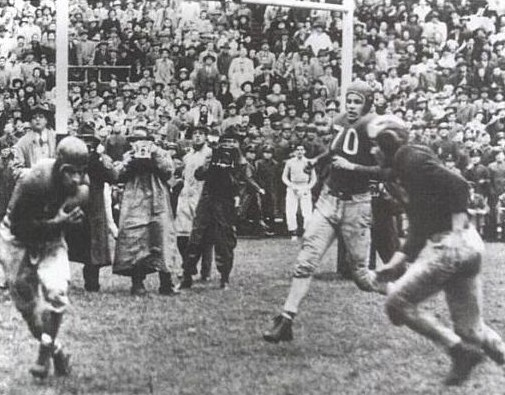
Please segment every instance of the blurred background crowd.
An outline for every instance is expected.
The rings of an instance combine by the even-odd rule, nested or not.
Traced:
[[[274,216],[283,219],[285,187],[281,179],[284,164],[293,154],[297,146],[304,145],[306,157],[311,158],[323,151],[337,131],[332,127],[340,110],[342,15],[337,12],[246,5],[233,1],[119,0],[110,1],[70,0],[69,100],[72,111],[68,127],[71,134],[93,132],[102,140],[106,153],[118,162],[129,148],[126,138],[137,127],[145,128],[160,146],[171,151],[173,158],[182,163],[184,155],[192,150],[192,129],[205,126],[211,144],[229,126],[235,125],[240,132],[242,148],[254,170],[256,181],[273,195]],[[498,0],[404,0],[357,0],[354,26],[353,78],[366,81],[374,93],[372,111],[378,114],[395,113],[410,125],[412,142],[428,145],[451,167],[465,175],[475,186],[477,211],[483,215],[489,237],[495,237],[505,183],[504,149],[505,145],[505,3]],[[0,88],[3,93],[0,120],[4,133],[0,144],[11,145],[30,128],[30,108],[43,105],[50,112],[54,85],[54,1],[1,0],[0,8]],[[259,163],[266,160],[272,166],[264,166]]]
[[[36,107],[43,107],[48,111],[54,113],[55,61],[56,44],[55,39],[56,24],[55,17],[55,0],[28,1],[20,0],[1,0],[0,6],[0,129],[6,134],[23,135],[30,127],[31,112]],[[14,141],[10,138],[1,138],[0,148],[7,148]],[[54,125],[54,116],[50,116],[49,123]]]

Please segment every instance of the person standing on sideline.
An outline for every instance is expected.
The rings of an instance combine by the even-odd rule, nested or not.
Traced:
[[[112,219],[112,207],[107,204],[111,200],[106,198],[104,190],[108,190],[105,185],[114,183],[117,178],[117,172],[110,157],[104,153],[104,149],[99,138],[92,134],[81,134],[76,136],[87,144],[89,152],[89,158],[87,171],[89,178],[89,202],[84,210],[86,218],[78,225],[67,228],[66,238],[69,248],[69,257],[71,261],[83,263],[83,269],[84,289],[88,292],[98,292],[100,288],[100,268],[112,265],[112,258],[114,247],[114,239],[117,235],[117,228]]]
[[[56,340],[62,321],[63,316],[69,305],[69,301],[67,293],[70,280],[70,270],[67,245],[64,239],[65,227],[81,222],[84,216],[82,208],[86,205],[89,192],[87,182],[88,151],[85,143],[74,137],[65,137],[58,146],[55,159],[43,159],[25,173],[18,182],[12,196],[7,213],[0,225],[0,258],[4,266],[8,268],[10,291],[16,307],[21,313],[31,333],[39,342],[39,351],[37,361],[29,372],[36,378],[46,378],[49,373],[51,359],[53,360],[55,374],[60,376],[69,374],[69,354],[64,351],[61,343]]]
[[[298,145],[295,150],[292,158],[287,161],[282,174],[282,180],[286,187],[286,219],[288,231],[292,240],[297,240],[297,212],[300,207],[303,219],[303,228],[306,229],[309,220],[312,213],[312,196],[311,191],[317,180],[314,167],[308,172],[305,171],[309,160],[305,157],[305,149],[303,145]]]
[[[191,288],[192,284],[192,275],[196,274],[196,265],[202,253],[202,248],[206,245],[213,244],[215,249],[215,256],[216,266],[221,276],[220,283],[220,289],[228,288],[230,275],[234,261],[234,252],[237,242],[235,226],[238,206],[239,206],[239,181],[247,177],[245,159],[242,155],[239,146],[236,128],[232,126],[227,129],[224,134],[220,136],[218,146],[213,149],[212,156],[207,159],[206,163],[195,171],[195,178],[204,182],[202,193],[196,209],[193,225],[185,258],[183,279],[180,285],[181,290]]]
[[[195,127],[192,131],[192,150],[184,156],[183,160],[184,164],[184,168],[182,176],[183,180],[183,187],[179,196],[175,223],[177,234],[177,243],[179,251],[184,262],[186,256],[187,248],[196,211],[197,206],[201,195],[204,181],[195,179],[195,171],[199,168],[204,165],[207,159],[212,156],[212,149],[208,147],[206,142],[207,128],[203,127]],[[204,246],[201,251],[201,263],[200,278],[203,282],[207,281],[210,275],[213,256],[213,245],[209,243]]]
[[[12,166],[14,175],[17,178],[23,175],[23,173],[36,164],[42,159],[47,158],[54,158],[56,151],[56,132],[48,127],[48,121],[51,116],[49,109],[43,106],[36,106],[31,114],[31,122],[32,130],[21,137],[13,147],[14,157]]]
[[[118,234],[113,265],[113,273],[121,275],[130,276],[132,281],[131,294],[135,296],[142,296],[148,293],[143,284],[147,274],[158,272],[159,276],[159,294],[169,296],[177,294],[172,279],[172,273],[180,272],[180,260],[176,245],[176,236],[173,212],[171,207],[168,180],[172,177],[174,169],[173,162],[168,152],[155,145],[152,137],[147,135],[147,129],[142,126],[137,126],[132,135],[128,137],[133,149],[125,153],[125,158],[119,172],[119,181],[125,184],[120,213]]]
[[[376,281],[383,285],[387,294],[386,311],[392,323],[398,326],[404,325],[421,335],[444,347],[452,360],[452,368],[445,380],[446,385],[459,385],[468,378],[472,370],[483,358],[483,351],[499,365],[505,364],[505,344],[497,333],[485,324],[482,315],[482,288],[480,275],[484,243],[468,217],[469,185],[462,176],[446,168],[429,148],[417,145],[406,145],[408,138],[407,128],[393,120],[387,120],[378,132],[377,142],[381,150],[392,164],[393,174],[405,192],[406,210],[409,223],[408,237],[402,249],[396,252],[388,263],[376,272]],[[442,291],[444,292],[453,324],[452,329],[424,309],[419,309],[419,304]]]
[[[371,89],[364,81],[354,81],[347,89],[345,105],[346,112],[340,116],[336,125],[338,132],[330,146],[329,151],[309,161],[310,165],[328,166],[328,174],[308,226],[303,236],[302,248],[295,265],[291,287],[282,313],[274,318],[273,327],[263,333],[264,340],[270,342],[289,341],[293,340],[292,327],[293,319],[297,313],[299,305],[308,292],[313,274],[325,253],[334,241],[341,236],[350,260],[352,277],[358,287],[366,292],[377,291],[374,274],[368,267],[370,247],[371,207],[371,195],[369,189],[370,178],[379,176],[381,171],[372,153],[372,140],[375,136],[369,125],[374,116],[370,112],[373,96]]]

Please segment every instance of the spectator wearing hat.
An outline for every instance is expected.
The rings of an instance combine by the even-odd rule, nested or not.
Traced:
[[[0,56],[0,89],[4,90],[9,89],[9,88],[11,84],[11,74],[9,70],[7,68],[7,60],[4,56]]]
[[[102,21],[101,26],[101,30],[102,28],[104,32],[106,35],[110,34],[115,28],[115,31],[120,33],[122,31],[121,28],[121,24],[117,16],[116,10],[111,8],[108,12],[108,17],[104,20]]]
[[[311,47],[312,51],[316,54],[318,54],[320,50],[324,49],[328,50],[332,47],[332,43],[330,38],[328,34],[324,30],[324,25],[322,21],[318,20],[313,23],[312,30],[310,34],[304,43],[305,47]]]
[[[186,48],[182,57],[181,55],[178,65],[181,69],[186,68],[187,69],[189,74],[191,74],[195,68],[195,63],[197,62],[198,58],[197,54],[196,53],[196,47],[195,45],[191,43]]]
[[[472,182],[474,185],[475,192],[480,194],[488,199],[490,198],[490,174],[488,168],[481,163],[482,150],[474,148],[469,153],[469,161],[466,167],[463,172],[464,177],[470,182]]]
[[[456,107],[453,103],[445,108],[445,120],[446,120],[449,127],[449,134],[450,138],[452,138],[457,134],[463,131],[464,129],[463,125],[457,122],[456,109]]]
[[[487,217],[490,211],[488,200],[486,197],[477,191],[473,182],[469,182],[469,202],[468,213],[470,217],[471,222],[482,237],[486,236],[485,235],[485,230]],[[497,223],[501,223],[501,218],[499,218]]]
[[[243,231],[252,231],[257,234],[261,230],[266,231],[266,226],[261,215],[261,197],[266,194],[265,190],[258,184],[257,179],[256,157],[257,153],[257,147],[249,143],[244,150],[244,156],[245,160],[242,166],[245,177],[244,181],[239,181],[239,192],[240,204],[237,211],[237,215],[241,222]],[[247,222],[247,228],[243,227]],[[252,229],[249,228],[252,224]]]
[[[274,149],[272,145],[265,145],[261,151],[261,158],[256,162],[257,176],[258,184],[265,190],[265,194],[261,196],[261,216],[264,220],[268,228],[266,232],[267,237],[273,234],[275,219],[275,215],[278,211],[278,200],[277,196],[278,186],[279,163],[273,158]]]
[[[324,75],[324,67],[328,64],[329,60],[329,55],[328,50],[322,49],[317,53],[317,57],[312,58],[310,61],[309,76],[309,80],[312,84],[316,81],[322,76]]]
[[[233,58],[230,53],[230,46],[228,42],[226,42],[221,45],[219,55],[218,53],[216,64],[220,75],[227,76],[228,76],[229,69]]]
[[[280,102],[285,102],[287,98],[285,94],[283,93],[282,92],[282,86],[280,82],[274,82],[271,87],[271,91],[266,97],[266,104],[268,105],[277,106]]]
[[[265,66],[270,68],[273,69],[275,65],[276,59],[276,55],[272,52],[270,50],[268,39],[263,39],[261,42],[261,47],[257,54],[256,55],[256,59],[260,67],[261,66]]]
[[[105,153],[112,158],[114,162],[118,161],[122,161],[124,154],[128,151],[129,147],[126,137],[119,123],[116,123],[113,128],[111,133],[106,139],[104,144],[105,148]]]
[[[449,126],[447,122],[441,122],[438,126],[438,133],[439,139],[432,145],[432,149],[441,159],[450,156],[454,159],[455,163],[459,163],[459,161],[461,154],[459,146],[454,140],[449,138]]]
[[[221,125],[221,130],[227,130],[230,126],[234,126],[234,125],[238,126],[242,124],[242,117],[238,112],[237,105],[234,103],[230,103],[227,109],[227,113]]]
[[[197,72],[195,78],[195,87],[197,95],[204,95],[208,91],[216,92],[219,85],[219,72],[215,64],[216,59],[215,56],[209,53],[203,57],[204,64]]]
[[[95,52],[93,61],[93,65],[100,66],[106,66],[108,63],[109,56],[108,49],[108,43],[105,41],[100,41]]]
[[[297,51],[297,47],[291,38],[290,39],[289,32],[285,29],[280,32],[280,39],[277,40],[274,44],[272,52],[277,56],[282,53],[286,55],[290,53]]]
[[[33,71],[36,67],[40,68],[40,64],[39,63],[35,61],[34,53],[30,50],[25,53],[25,58],[23,62],[21,64],[21,73],[24,80],[26,81],[32,78],[33,74]]]
[[[230,91],[236,100],[241,94],[241,90],[240,88],[243,83],[247,81],[254,81],[254,64],[252,60],[246,57],[247,55],[247,48],[244,46],[242,46],[239,51],[239,56],[233,59],[230,65],[228,74],[228,78],[230,83]]]
[[[319,78],[323,85],[327,88],[328,94],[328,99],[337,100],[339,95],[339,82],[337,78],[333,76],[333,69],[330,63],[324,66],[324,74]]]
[[[205,93],[205,105],[209,108],[209,113],[214,121],[219,124],[221,124],[224,118],[224,114],[223,107],[220,101],[216,99],[214,90],[208,89]]]
[[[82,30],[79,35],[79,40],[76,44],[77,60],[77,65],[92,65],[96,48],[96,43],[90,40],[89,39],[87,30]]]
[[[375,60],[375,50],[373,46],[368,43],[368,39],[366,35],[359,38],[359,42],[357,44],[354,48],[353,53],[354,64],[357,66],[357,71],[366,71],[366,63],[371,62],[369,61]]]
[[[56,151],[56,133],[48,127],[48,123],[51,113],[47,105],[40,105],[33,110],[31,114],[31,131],[27,133],[14,145],[13,150],[14,154],[13,167],[16,178],[22,176],[25,170],[32,167],[43,159],[48,158],[54,158]]]
[[[311,86],[311,68],[310,55],[308,51],[304,51],[300,53],[300,60],[298,61],[294,60],[294,65],[293,69],[294,75],[295,86],[298,92],[302,92],[306,90],[310,90]]]
[[[169,85],[174,77],[175,69],[174,63],[169,57],[169,51],[166,47],[161,50],[161,58],[156,61],[154,69],[154,77],[156,82],[163,83],[165,85]]]
[[[492,113],[493,115],[496,111],[496,103],[489,98],[489,90],[488,86],[481,85],[480,94],[480,98],[474,101],[473,103],[477,110],[478,111],[482,111],[484,115],[484,119],[483,122],[489,122]]]
[[[16,39],[16,46],[13,47],[10,51],[10,55],[14,54],[16,57],[16,59],[20,59],[24,58],[25,53],[29,50],[29,46],[26,43],[26,38],[22,35],[18,35]]]
[[[226,107],[233,102],[234,102],[234,99],[230,91],[230,88],[229,83],[226,76],[222,75],[220,78],[220,81],[218,89],[216,96],[216,99],[220,101],[224,108],[228,108]]]
[[[456,117],[459,123],[465,125],[469,122],[474,119],[476,113],[476,109],[473,103],[469,103],[469,96],[467,91],[463,89],[457,96],[457,104]]]
[[[386,99],[391,99],[393,95],[397,95],[399,92],[401,79],[398,76],[398,71],[396,67],[389,67],[387,76],[384,80],[383,85],[383,92]]]

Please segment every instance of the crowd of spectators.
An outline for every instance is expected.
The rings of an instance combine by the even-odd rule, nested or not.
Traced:
[[[236,125],[242,135],[242,146],[252,164],[270,153],[278,167],[273,177],[257,175],[260,183],[270,182],[282,201],[283,191],[281,177],[283,164],[300,144],[304,145],[309,159],[324,150],[336,132],[332,126],[341,108],[339,101],[342,30],[342,15],[338,12],[244,5],[234,1],[120,0],[109,1],[71,0],[69,56],[70,71],[69,100],[72,112],[69,122],[70,134],[92,129],[101,137],[114,160],[120,160],[126,146],[124,138],[137,126],[145,126],[161,145],[176,147],[175,156],[180,158],[191,148],[190,131],[195,126],[207,126],[211,141],[231,125]],[[405,0],[357,0],[354,25],[353,79],[365,80],[374,91],[372,113],[394,113],[410,125],[412,141],[432,147],[444,161],[470,178],[493,207],[505,191],[505,175],[488,167],[505,145],[505,3],[498,0]],[[51,100],[54,84],[54,1],[2,0],[0,4],[0,88],[4,93],[1,121],[13,125],[18,136],[28,126],[28,107]],[[486,168],[486,181],[474,175],[477,161]],[[282,202],[274,211],[282,217]]]
[[[30,127],[30,114],[35,107],[43,107],[52,114],[50,122],[54,124],[54,102],[56,41],[55,0],[30,1],[26,0],[1,0],[0,8],[0,130],[7,130],[9,135],[23,136]],[[0,139],[0,148],[7,148],[14,141],[9,137]]]

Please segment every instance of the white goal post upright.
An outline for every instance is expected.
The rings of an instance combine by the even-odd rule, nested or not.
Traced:
[[[286,7],[308,9],[312,9],[342,12],[343,17],[342,34],[343,32],[341,54],[341,96],[340,94],[341,112],[344,108],[346,90],[352,79],[353,47],[353,34],[354,0],[343,0],[343,5],[320,2],[293,0],[240,0],[245,4],[268,5],[282,7]]]
[[[56,134],[68,134],[68,119],[69,115],[68,96],[68,69],[69,25],[69,4],[68,0],[57,1],[56,16],[56,94],[55,103],[56,109],[55,118]]]

